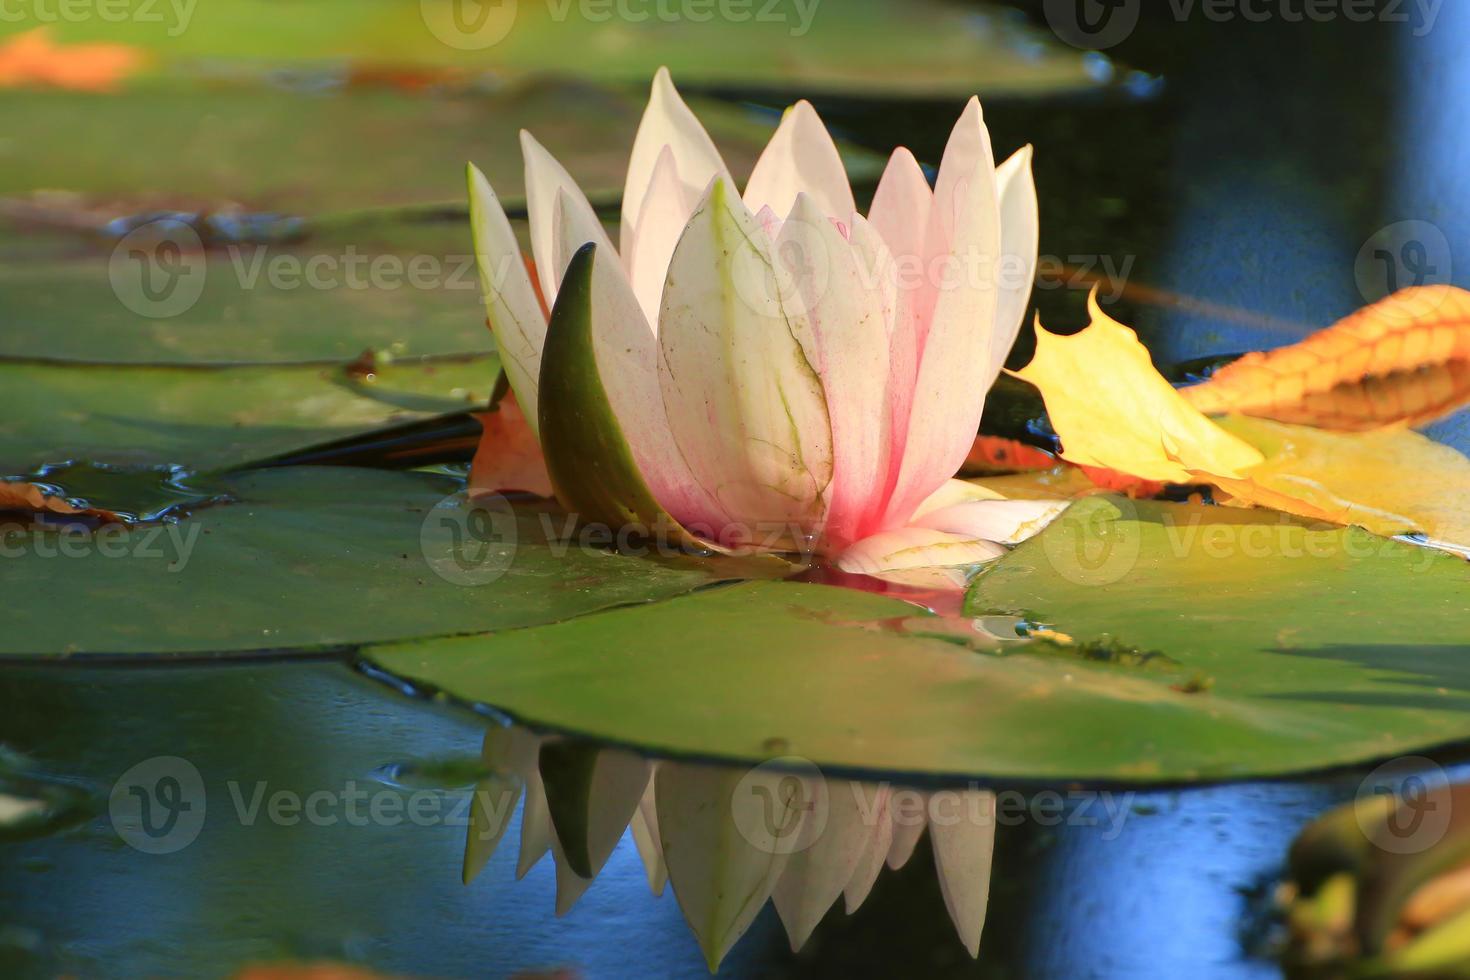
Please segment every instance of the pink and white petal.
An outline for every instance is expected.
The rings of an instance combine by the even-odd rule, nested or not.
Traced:
[[[835,142],[810,103],[803,99],[788,109],[775,133],[757,161],[746,187],[743,199],[752,212],[768,206],[778,215],[788,214],[795,205],[797,194],[803,192],[812,196],[823,215],[846,222],[855,209],[851,187]]]
[[[891,844],[885,862],[890,869],[896,871],[902,869],[911,858],[927,826],[928,798],[912,789],[898,789],[891,794],[889,802],[889,816],[892,827]]]
[[[525,168],[525,182],[532,251],[543,296],[548,307],[553,305],[568,261],[580,246],[588,242],[596,243],[601,254],[610,258],[615,252],[607,235],[586,197],[562,166],[529,132],[522,130],[521,139]]]
[[[783,310],[768,238],[725,180],[714,181],[674,252],[664,293],[659,334],[659,379],[670,430],[695,482],[712,494],[723,511],[738,518],[747,533],[788,526],[813,527],[821,520],[822,497],[832,477],[832,434],[821,382],[798,337],[799,326]],[[716,533],[740,533],[733,525]]]
[[[627,173],[622,206],[621,241],[625,252],[630,250],[638,233],[648,230],[639,223],[648,194],[655,192],[654,178],[659,158],[667,147],[675,166],[675,174],[692,205],[716,176],[730,177],[721,156],[702,125],[677,92],[667,68],[660,67],[654,77],[649,100],[636,135]]]
[[[871,280],[862,256],[809,195],[800,192],[773,249],[787,278],[782,287],[784,302],[806,357],[821,379],[831,430],[832,472],[824,531],[830,546],[840,548],[867,534],[882,516],[884,483],[889,467],[888,392],[886,382],[889,365],[889,326],[892,315],[892,291],[884,288],[885,279]]]
[[[495,338],[502,366],[533,433],[538,432],[537,401],[541,356],[547,329],[546,317],[530,280],[517,238],[496,195],[481,171],[472,164],[466,167],[471,223],[482,295],[489,325]]]
[[[995,835],[995,796],[989,791],[972,789],[936,795],[935,801],[947,799],[954,812],[945,814],[946,806],[936,801],[930,822],[930,834],[941,891],[946,907],[965,947],[972,957],[977,957],[988,904]]]
[[[926,230],[933,199],[933,193],[919,163],[907,148],[900,147],[893,152],[879,181],[867,218],[876,232],[881,236],[896,259],[922,262],[926,257]]]
[[[629,237],[625,227],[623,256],[635,292],[652,328],[656,331],[662,292],[673,251],[699,200],[698,192],[689,190],[681,183],[671,150],[666,146],[661,153],[640,212],[635,221],[636,233]]]
[[[1010,545],[1017,544],[1040,532],[1069,506],[1072,500],[978,500],[942,507],[915,518],[913,525]]]
[[[655,796],[655,777],[650,779],[630,826],[637,850],[644,865],[649,888],[654,896],[661,896],[668,880],[668,871],[664,860],[658,827]],[[658,766],[654,763],[655,773]]]
[[[990,380],[989,352],[998,299],[996,273],[1000,244],[1000,220],[994,164],[978,101],[972,98],[951,136],[937,181],[929,237],[936,256],[946,257],[948,266],[939,287],[929,328],[920,338],[919,366],[902,458],[895,475],[887,516],[889,524],[905,523],[916,507],[959,469],[973,443]]]
[[[978,564],[1000,557],[1006,553],[1006,549],[993,541],[922,527],[904,527],[877,533],[861,540],[836,555],[836,565],[842,571],[860,574],[875,574],[883,572],[934,566],[957,566]]]
[[[990,384],[998,376],[1013,345],[1026,315],[1036,273],[1039,244],[1039,209],[1032,168],[1033,147],[1027,145],[1016,152],[997,168],[1001,230],[1000,290],[994,330],[991,335],[990,358]]]

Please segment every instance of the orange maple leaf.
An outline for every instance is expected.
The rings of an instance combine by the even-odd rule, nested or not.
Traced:
[[[113,90],[120,80],[136,71],[144,61],[143,51],[130,46],[111,43],[56,45],[50,40],[49,27],[40,27],[15,36],[0,44],[0,88],[34,86],[99,92]]]
[[[475,415],[482,425],[482,437],[473,459],[469,481],[469,491],[472,496],[511,490],[523,491],[550,498],[553,494],[550,480],[539,444],[513,394],[507,391],[493,411]]]
[[[6,480],[0,482],[0,512],[15,512],[33,514],[50,514],[66,516],[90,517],[109,523],[118,522],[122,519],[114,512],[99,508],[77,506],[35,484],[27,482]]]
[[[1187,402],[1206,414],[1236,413],[1335,430],[1364,431],[1394,424],[1424,425],[1470,404],[1470,292],[1451,286],[1424,286],[1402,290],[1289,347],[1249,354],[1220,370],[1207,382],[1182,390]]]

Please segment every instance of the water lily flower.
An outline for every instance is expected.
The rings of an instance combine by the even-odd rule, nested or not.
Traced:
[[[996,557],[1010,544],[1040,529],[1063,504],[1007,499],[952,479],[975,439],[986,393],[998,374],[1024,317],[1037,257],[1038,213],[1029,146],[996,167],[978,99],[971,98],[949,138],[932,190],[915,156],[902,147],[892,154],[867,215],[858,213],[837,147],[812,106],[803,100],[788,110],[740,194],[712,140],[660,69],[631,153],[617,249],[566,170],[529,134],[521,133],[535,284],[494,190],[473,165],[468,171],[473,229],[487,311],[507,378],[541,445],[556,495],[569,510],[593,522],[654,527],[667,520],[692,539],[724,545],[814,549],[854,572],[971,564]]]

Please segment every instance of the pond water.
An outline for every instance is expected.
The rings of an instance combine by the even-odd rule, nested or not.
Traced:
[[[0,844],[0,976],[217,976],[251,962],[288,958],[347,960],[399,975],[471,977],[566,970],[581,976],[707,976],[705,963],[672,895],[651,896],[632,835],[624,837],[584,897],[560,918],[550,857],[514,881],[520,815],[481,874],[462,884],[469,781],[412,774],[426,760],[479,758],[484,719],[402,696],[332,659],[215,665],[6,667],[0,681],[0,742],[28,756],[29,773],[76,788],[87,803],[53,832]],[[1434,268],[1435,281],[1461,281],[1451,257],[1470,253],[1470,196],[1465,183],[1467,84],[1460,56],[1470,38],[1470,7],[1444,5],[1434,30],[1419,36],[1413,24],[1177,19],[1157,4],[1112,55],[1140,73],[1104,93],[1059,99],[988,100],[985,112],[999,148],[1034,141],[1043,216],[1041,250],[1064,268],[1036,292],[1043,317],[1055,328],[1080,327],[1088,275],[1122,273],[1119,320],[1135,324],[1163,361],[1270,346],[1297,338],[1380,295],[1383,277]],[[833,911],[797,955],[769,906],[726,958],[721,976],[1274,977],[1268,905],[1290,839],[1305,822],[1358,790],[1361,772],[1316,779],[1149,792],[1056,787],[1061,816],[1037,815],[1038,786],[1017,797],[1028,816],[997,828],[988,918],[978,962],[968,958],[948,919],[926,841],[900,872],[883,871],[869,900],[851,917]],[[198,837],[169,853],[149,853],[119,835],[105,809],[118,777],[154,757],[177,757],[201,775]],[[924,160],[936,159],[954,108],[817,98],[826,120],[854,141],[881,150],[906,142]],[[257,793],[340,796],[355,786],[374,799],[428,799],[423,820],[275,819],[250,807]],[[1440,439],[1470,451],[1466,414],[1433,430]],[[32,601],[17,582],[10,601]]]

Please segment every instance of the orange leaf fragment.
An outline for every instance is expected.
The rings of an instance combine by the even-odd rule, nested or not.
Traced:
[[[0,88],[34,86],[100,92],[113,90],[121,80],[137,71],[144,61],[143,51],[130,46],[112,43],[96,43],[65,45],[52,44],[48,27],[41,27],[17,35],[0,44]]]
[[[524,491],[545,497],[554,496],[550,480],[539,444],[513,394],[508,390],[499,402],[496,411],[476,414],[482,425],[482,436],[471,465],[469,491],[472,496],[510,490]]]
[[[1364,431],[1395,424],[1424,425],[1470,404],[1470,292],[1451,286],[1434,285],[1404,289],[1291,346],[1247,355],[1218,371],[1210,380],[1182,391],[1189,404],[1207,414],[1236,413],[1335,430]]]
[[[110,523],[122,521],[116,513],[104,509],[88,507],[77,507],[64,498],[49,493],[35,484],[18,481],[0,481],[0,512],[10,511],[31,514],[53,514],[67,516],[82,516],[96,518]]]

